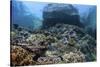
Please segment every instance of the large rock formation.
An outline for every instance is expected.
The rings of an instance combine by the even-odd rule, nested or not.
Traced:
[[[74,25],[81,26],[80,19],[78,12],[78,11],[74,6],[67,4],[69,5],[63,4],[49,4],[44,8],[43,13],[43,20],[44,18],[43,24],[45,28],[46,26],[46,28],[54,25],[58,23],[64,23]]]

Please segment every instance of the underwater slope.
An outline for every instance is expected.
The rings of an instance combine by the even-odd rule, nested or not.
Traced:
[[[20,27],[21,28],[17,27],[16,30],[13,26],[13,30],[11,32],[11,64],[12,66],[21,65],[32,65],[49,64],[66,63],[70,63],[83,62],[96,61],[96,42],[94,38],[93,38],[89,35],[85,33],[83,29],[74,25],[62,24],[56,24],[56,25],[47,29],[38,30],[34,31],[31,32],[25,29]]]

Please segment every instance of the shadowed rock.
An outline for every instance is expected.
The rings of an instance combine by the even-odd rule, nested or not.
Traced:
[[[74,25],[81,26],[80,19],[80,15],[79,17],[78,11],[74,6],[67,4],[69,5],[65,4],[49,4],[44,8],[43,13],[43,20],[44,18],[43,23],[44,28],[49,28],[47,27],[53,26],[58,23],[61,23],[62,21],[62,23]]]

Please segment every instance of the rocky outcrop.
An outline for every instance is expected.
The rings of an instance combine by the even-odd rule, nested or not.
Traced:
[[[43,25],[44,27],[48,27],[53,26],[58,23],[62,23],[74,25],[81,26],[80,19],[80,15],[79,17],[78,11],[74,6],[67,4],[69,5],[63,4],[49,4],[44,8],[43,13]]]

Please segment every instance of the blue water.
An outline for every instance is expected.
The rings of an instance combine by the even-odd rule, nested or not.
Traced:
[[[48,4],[50,3],[37,2],[29,1],[19,1],[13,0],[12,3],[12,23],[14,24],[18,24],[26,28],[34,30],[35,29],[40,29],[42,27],[42,23],[43,19],[42,16],[43,8]],[[85,24],[86,27],[87,25],[86,29],[87,28],[89,27],[88,26],[93,29],[97,28],[96,27],[96,6],[92,5],[80,5],[76,4],[78,5],[73,5],[77,10],[78,8],[79,13],[81,20],[80,18],[81,23]],[[91,16],[93,17],[89,17],[89,15]],[[91,14],[88,13],[92,12],[91,13]]]

